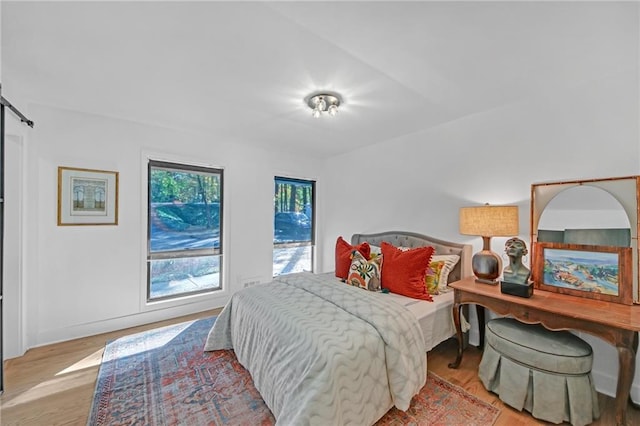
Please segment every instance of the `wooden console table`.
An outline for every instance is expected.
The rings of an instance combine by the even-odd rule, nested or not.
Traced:
[[[616,347],[619,357],[619,369],[615,403],[617,425],[626,425],[626,411],[635,370],[635,359],[638,346],[638,331],[640,331],[640,306],[636,305],[630,306],[539,290],[535,289],[532,298],[524,298],[501,293],[499,286],[476,283],[474,276],[449,284],[454,290],[453,316],[458,340],[458,351],[456,360],[448,366],[455,369],[460,365],[463,353],[463,334],[461,329],[460,308],[467,304],[477,304],[478,320],[480,335],[480,349],[484,346],[484,310],[479,307],[487,308],[501,315],[509,315],[524,323],[539,323],[551,330],[578,330],[597,336]]]

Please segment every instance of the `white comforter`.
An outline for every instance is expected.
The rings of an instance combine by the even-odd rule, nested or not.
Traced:
[[[369,292],[340,282],[330,274],[301,273],[279,277],[269,284],[255,286],[236,293],[217,318],[205,344],[205,350],[234,349],[238,360],[250,372],[256,387],[280,425],[311,425],[372,424],[394,405],[401,410],[408,409],[411,399],[425,385],[427,372],[425,348],[421,331],[415,317],[407,309],[386,299],[383,294]]]

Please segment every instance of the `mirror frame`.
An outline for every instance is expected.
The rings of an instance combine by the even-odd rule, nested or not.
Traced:
[[[640,228],[639,202],[640,198],[640,176],[611,177],[610,178],[564,181],[536,183],[531,185],[530,235],[530,245],[532,252],[532,277],[536,289],[542,289],[540,285],[541,281],[538,277],[538,271],[541,270],[537,263],[543,258],[536,253],[538,227],[541,216],[549,202],[558,194],[570,188],[584,185],[599,188],[609,193],[621,204],[629,220],[631,234],[632,270],[632,287],[633,303],[640,303],[639,280],[639,272],[638,263],[639,259],[638,242],[638,232]]]

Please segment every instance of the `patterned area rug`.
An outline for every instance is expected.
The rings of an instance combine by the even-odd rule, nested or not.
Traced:
[[[255,388],[248,372],[240,365],[232,351],[206,352],[202,350],[206,336],[216,318],[212,317],[152,330],[120,338],[107,344],[103,356],[88,425],[273,425],[276,421]],[[376,425],[492,425],[500,413],[499,409],[478,399],[460,388],[429,372],[427,384],[413,400],[410,408],[406,413],[392,408]]]

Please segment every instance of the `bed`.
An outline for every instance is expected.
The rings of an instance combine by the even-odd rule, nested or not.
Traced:
[[[251,287],[235,293],[218,317],[207,338],[204,350],[233,349],[239,361],[250,373],[256,387],[279,424],[316,424],[321,425],[372,424],[394,406],[402,410],[408,410],[411,399],[425,385],[427,370],[425,353],[439,343],[455,334],[452,318],[453,291],[434,296],[434,302],[419,301],[401,296],[368,291],[342,283],[331,273],[318,274],[298,273],[274,278],[271,283]],[[351,240],[353,245],[366,241],[375,246],[384,241],[399,247],[411,248],[433,246],[436,254],[457,254],[461,258],[449,275],[449,282],[470,275],[471,247],[414,233],[400,232],[386,232],[375,234],[355,234]]]
[[[383,240],[396,246],[411,248],[427,246],[435,247],[434,255],[456,255],[461,258],[455,265],[448,276],[448,282],[453,282],[472,275],[472,245],[445,241],[417,233],[397,231],[389,231],[375,234],[354,234],[351,239],[351,244],[356,245],[366,241],[373,246],[380,246]],[[424,337],[426,351],[429,351],[445,340],[455,335],[455,325],[451,319],[454,291],[449,291],[433,297],[433,302],[425,302],[399,295],[390,293],[389,296],[412,312],[418,320]],[[462,327],[465,332],[470,328],[463,315]]]

